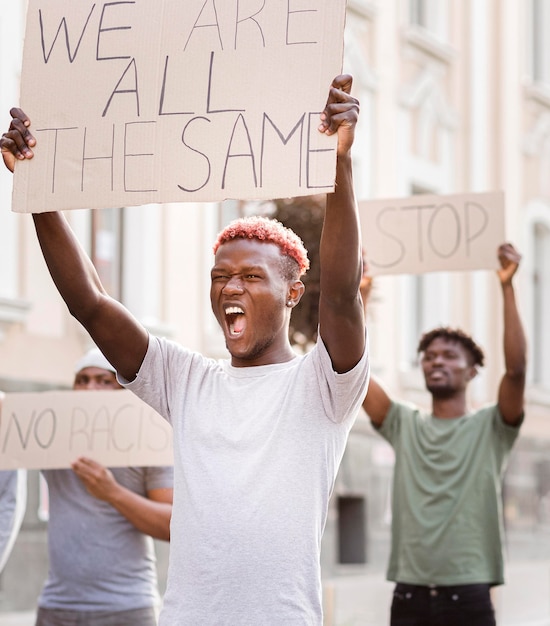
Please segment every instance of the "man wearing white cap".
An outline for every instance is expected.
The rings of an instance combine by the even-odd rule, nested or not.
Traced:
[[[36,626],[155,626],[160,602],[152,537],[168,541],[172,504],[173,471],[171,467],[120,467],[108,469],[89,458],[81,457],[74,462],[71,469],[42,470],[48,485],[50,514],[48,526],[49,572],[40,597]],[[120,389],[114,369],[98,349],[94,347],[76,364],[73,390],[97,390]]]

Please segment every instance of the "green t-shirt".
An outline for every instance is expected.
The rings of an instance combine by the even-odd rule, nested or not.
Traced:
[[[503,556],[502,552],[503,526],[501,494],[501,480],[507,457],[519,433],[519,428],[505,425],[496,405],[490,406],[458,418],[442,419],[423,413],[414,406],[393,402],[379,432],[395,449],[392,521],[392,544],[387,576],[388,580],[417,585],[450,585],[484,583],[503,584]]]

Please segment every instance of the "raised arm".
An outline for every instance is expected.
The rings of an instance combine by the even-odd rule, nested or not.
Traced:
[[[336,183],[335,192],[327,195],[326,210],[320,245],[320,261],[321,265],[319,317],[320,333],[330,355],[335,372],[343,373],[353,368],[361,358],[365,348],[364,316],[359,291],[362,269],[362,260],[359,218],[353,188],[351,152],[359,110],[358,101],[350,95],[352,80],[350,76],[342,75],[333,80],[319,130],[328,134],[338,133]]]
[[[36,232],[48,268],[58,290],[67,305],[70,312],[86,329],[107,358],[122,376],[128,380],[134,379],[146,352],[148,339],[147,332],[123,306],[107,294],[102,286],[94,266],[82,248],[64,217],[61,213],[42,213],[33,215]],[[0,146],[5,164],[12,172],[17,160],[31,159],[36,142],[30,131],[30,120],[21,109],[11,109],[12,119],[9,130],[0,138]]]
[[[72,468],[83,483],[89,493],[100,500],[107,502],[134,525],[138,530],[155,538],[167,541],[170,539],[170,525],[172,509],[173,489],[169,488],[148,490],[146,497],[134,492],[117,482],[112,473],[109,469],[89,458],[81,457],[72,464]]]
[[[498,406],[505,422],[511,425],[517,425],[522,418],[524,406],[524,394],[526,375],[526,354],[527,350],[525,334],[518,310],[512,280],[519,266],[521,255],[509,242],[499,247],[498,253],[501,269],[497,272],[501,283],[503,299],[504,333],[503,342],[505,366],[505,373],[500,383],[498,394]]]
[[[127,380],[134,380],[147,350],[148,338],[147,332],[121,304],[107,294],[102,286],[94,266],[80,245],[62,213],[50,213],[33,214],[34,224],[42,252],[52,278],[70,312],[86,329],[96,344],[119,373]]]

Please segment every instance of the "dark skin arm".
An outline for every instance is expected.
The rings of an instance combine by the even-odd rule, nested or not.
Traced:
[[[375,377],[371,375],[367,392],[362,405],[370,420],[373,425],[378,428],[382,425],[391,405],[392,400],[379,381]]]
[[[147,331],[124,307],[105,292],[93,265],[81,246],[61,213],[32,214],[35,227],[44,258],[54,282],[70,312],[85,328],[107,358],[125,379],[133,380],[140,367],[146,352],[148,341]],[[31,121],[21,109],[15,108],[10,111],[13,118],[8,131],[0,140],[0,146],[6,167],[13,171],[16,160],[31,159],[36,142],[29,129]]]
[[[510,425],[518,425],[521,419],[524,407],[524,395],[526,375],[526,361],[527,345],[522,323],[518,311],[512,280],[519,266],[521,256],[515,248],[509,243],[499,246],[498,255],[501,266],[498,275],[501,284],[503,299],[504,332],[503,343],[505,366],[505,373],[501,380],[498,392],[498,405],[504,421]]]
[[[173,490],[170,488],[149,490],[146,497],[141,496],[118,483],[109,469],[89,458],[81,457],[72,464],[72,468],[91,495],[110,504],[122,515],[128,519],[138,530],[155,538],[167,541],[170,539],[170,524],[172,509]]]
[[[103,288],[96,271],[91,261],[83,250],[63,215],[63,213],[51,213],[33,214],[34,224],[42,252],[52,278],[70,312],[86,329],[96,344],[119,373],[127,380],[132,381],[138,372],[146,352],[148,343],[148,334],[144,327],[117,301],[109,296]]]
[[[365,349],[365,339],[363,309],[359,291],[362,269],[361,239],[358,212],[353,189],[351,149],[353,143],[359,108],[357,100],[350,95],[352,80],[350,76],[342,75],[333,80],[319,130],[328,134],[338,133],[336,184],[334,193],[328,194],[320,247],[320,260],[321,266],[319,318],[320,334],[329,352],[334,370],[339,373],[349,371],[358,363]]]

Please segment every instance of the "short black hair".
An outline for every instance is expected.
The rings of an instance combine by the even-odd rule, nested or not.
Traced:
[[[437,338],[442,338],[446,340],[459,343],[468,351],[472,358],[474,365],[483,366],[485,356],[483,351],[469,335],[459,328],[443,327],[439,327],[423,334],[419,342],[417,350],[418,354],[425,352],[429,345]]]

